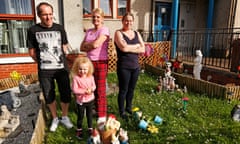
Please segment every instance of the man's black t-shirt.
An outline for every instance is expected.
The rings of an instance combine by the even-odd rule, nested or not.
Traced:
[[[53,26],[50,28],[43,27],[39,24],[37,24],[28,29],[28,33],[27,44],[29,48],[35,48],[36,50],[37,57],[38,63],[38,68],[39,72],[46,73],[51,73],[60,69],[62,69],[67,68],[66,63],[65,57],[62,46],[63,44],[67,44],[68,42],[66,33],[64,29],[61,25],[54,23],[53,22]]]

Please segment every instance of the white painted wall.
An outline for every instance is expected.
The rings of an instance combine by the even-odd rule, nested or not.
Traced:
[[[80,44],[83,38],[84,33],[83,35],[82,16],[82,1],[80,0],[63,0],[64,10],[63,8],[64,14],[64,26],[68,37],[69,43],[74,53],[79,52],[80,52]],[[50,3],[53,7],[54,11],[54,22],[59,23],[62,16],[60,14],[61,9],[59,9],[59,5],[58,0],[35,0],[35,7],[41,2],[46,2]],[[38,17],[37,18],[37,23],[41,22],[40,21]]]
[[[84,36],[83,30],[82,19],[82,1],[80,0],[64,0],[64,24],[66,31],[68,35],[68,37],[69,43],[74,51],[75,52],[80,52],[80,44]]]

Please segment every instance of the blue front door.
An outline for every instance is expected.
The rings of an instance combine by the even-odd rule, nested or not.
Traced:
[[[160,41],[169,40],[171,35],[171,3],[157,2],[155,4],[155,16],[154,33],[154,41]]]

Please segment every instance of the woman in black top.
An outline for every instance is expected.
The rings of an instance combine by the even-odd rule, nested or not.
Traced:
[[[116,47],[118,60],[117,61],[117,73],[119,85],[118,104],[120,116],[125,119],[127,116],[125,112],[125,111],[129,113],[130,115],[132,112],[132,101],[134,93],[134,91],[137,81],[139,74],[140,67],[139,64],[138,59],[138,55],[139,53],[143,53],[145,50],[144,43],[142,39],[140,34],[132,29],[133,22],[134,18],[133,14],[129,13],[127,13],[123,16],[122,21],[122,29],[118,30],[115,32],[114,43]],[[126,99],[126,105],[124,109],[124,107],[125,101]]]

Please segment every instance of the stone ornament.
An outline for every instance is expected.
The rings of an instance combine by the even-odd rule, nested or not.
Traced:
[[[196,50],[196,58],[195,56],[194,61],[193,74],[194,78],[198,79],[202,79],[200,78],[200,74],[202,69],[202,63],[201,65],[202,61],[202,58],[203,56],[201,51],[200,50]]]
[[[7,106],[5,105],[1,105],[1,109],[0,122],[0,138],[4,138],[6,137],[11,133],[19,126],[20,122],[19,116],[17,115],[12,115],[7,108]]]

